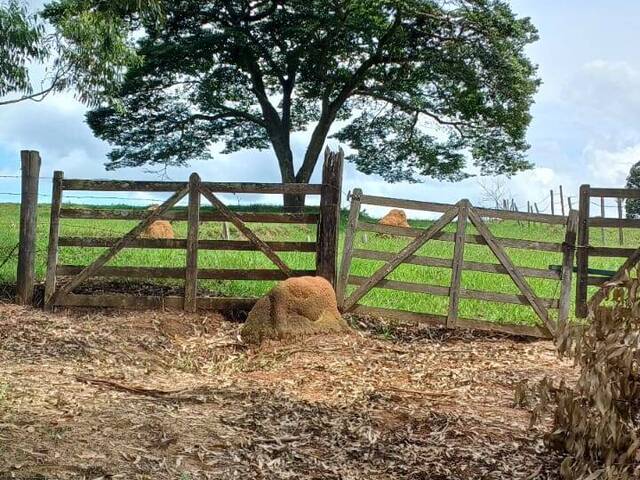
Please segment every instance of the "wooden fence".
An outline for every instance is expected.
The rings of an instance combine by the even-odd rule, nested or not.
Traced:
[[[640,251],[636,248],[597,246],[590,245],[590,231],[591,227],[610,228],[619,228],[620,244],[623,237],[622,228],[640,228],[640,219],[630,219],[622,218],[622,199],[640,199],[640,189],[604,188],[594,188],[589,185],[580,186],[578,230],[576,280],[576,316],[580,318],[586,317],[590,309],[597,307],[605,297],[605,291],[600,287],[589,300],[588,295],[589,286],[602,286],[605,282],[618,280],[640,260]],[[595,275],[589,267],[591,257],[612,257],[625,259],[619,269],[610,275]],[[614,198],[618,200],[618,218],[606,218],[604,211],[604,198]],[[600,216],[591,216],[591,198],[597,198],[601,200]]]
[[[539,337],[551,337],[558,325],[549,313],[550,308],[559,310],[557,317],[559,322],[566,322],[569,314],[573,262],[577,223],[577,212],[571,211],[569,217],[480,208],[473,207],[467,199],[453,205],[365,195],[357,188],[352,194],[350,210],[337,289],[338,302],[342,311],[383,316],[387,318],[416,321],[449,328],[479,329]],[[367,306],[358,303],[372,288],[377,288],[450,297],[447,316]],[[540,321],[540,326],[506,325],[469,318],[461,318],[458,313],[460,298],[531,306]],[[536,222],[566,226],[565,241],[560,243],[494,237],[482,217]],[[360,221],[360,211],[364,204],[442,213],[441,217],[425,229],[389,226]],[[451,283],[448,287],[385,279],[401,264],[452,269]],[[467,289],[461,286],[462,271],[470,271],[507,275],[511,278],[520,291],[518,295]],[[515,266],[505,248],[562,253],[563,258],[561,271]],[[398,253],[353,248],[356,231],[408,237],[414,239]],[[550,279],[560,281],[560,298],[539,298],[527,282],[526,277]],[[453,258],[447,259],[415,255],[429,241],[454,242]],[[487,245],[500,263],[487,263],[464,260],[464,244]],[[368,278],[353,275],[350,271],[353,258],[386,262]],[[443,232],[444,228],[457,218],[456,233]],[[477,234],[466,234],[468,221],[475,227]],[[357,288],[348,295],[348,285],[353,285]]]
[[[194,312],[196,308],[209,309],[248,308],[256,301],[250,298],[198,297],[197,279],[236,280],[279,280],[302,275],[320,275],[335,284],[343,153],[326,151],[321,184],[227,183],[203,182],[197,174],[192,174],[188,182],[162,182],[64,179],[63,172],[54,173],[45,293],[45,307],[50,308],[57,306],[93,306],[127,308],[151,308],[158,307],[181,308]],[[174,192],[171,196],[156,209],[144,211],[88,208],[64,208],[62,202],[64,191],[113,191]],[[216,194],[221,193],[236,193],[320,195],[319,213],[237,213],[228,208]],[[75,289],[92,277],[159,278],[184,279],[184,296],[138,296],[118,294],[91,295],[74,293]],[[151,267],[105,266],[118,252],[126,248],[186,249],[186,262],[183,268]],[[262,252],[277,268],[269,269],[206,269],[197,267],[199,250],[233,250]],[[122,237],[60,237],[60,223],[62,219],[123,220],[141,220],[138,224]],[[248,225],[253,223],[317,224],[317,236],[314,242],[267,242],[259,238]],[[156,220],[188,221],[186,239],[159,239],[139,238],[140,234]],[[91,265],[58,265],[58,251],[60,247],[107,248]],[[199,227],[202,222],[231,222],[247,240],[199,240]],[[315,252],[317,266],[312,270],[296,270],[291,268],[279,257],[278,252],[294,252]],[[171,209],[186,195],[188,199],[187,211]],[[201,212],[201,196],[215,208],[213,212]],[[60,282],[59,277],[65,277],[67,282]]]

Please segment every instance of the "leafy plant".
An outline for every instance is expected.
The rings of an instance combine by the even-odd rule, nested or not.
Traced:
[[[580,369],[578,381],[574,387],[562,384],[557,388],[547,387],[535,412],[538,416],[551,404],[555,403],[553,432],[546,437],[549,445],[565,452],[566,456],[561,466],[561,476],[568,480],[583,479],[624,480],[638,477],[640,471],[640,281],[636,272],[635,278],[628,275],[624,280],[607,285],[613,306],[599,308],[590,315],[590,325],[573,331],[567,330],[559,336],[559,346],[561,353],[572,355]]]

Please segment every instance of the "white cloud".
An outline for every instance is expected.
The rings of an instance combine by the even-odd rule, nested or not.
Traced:
[[[593,177],[598,180],[598,185],[605,186],[614,186],[619,187],[624,186],[629,170],[632,165],[640,160],[640,144],[636,144],[628,147],[616,150],[608,150],[599,148],[587,147],[584,153],[589,171]]]

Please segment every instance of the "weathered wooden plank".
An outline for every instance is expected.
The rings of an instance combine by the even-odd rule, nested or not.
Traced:
[[[62,189],[63,171],[55,171],[53,176],[52,185],[52,193],[50,221],[47,261],[47,268],[45,284],[45,293],[44,302],[46,310],[52,310],[51,300],[56,288],[56,268],[58,259],[59,237],[59,229],[60,213],[62,201]]]
[[[190,177],[189,184],[188,217],[188,227],[186,243],[186,264],[184,294],[184,310],[190,312],[195,312],[197,308],[197,290],[198,268],[198,241],[200,201],[200,176],[196,173],[192,173]]]
[[[358,287],[344,302],[344,310],[347,311],[361,299],[365,295],[367,291],[373,287],[419,249],[428,241],[432,238],[434,234],[440,231],[454,219],[458,213],[458,205],[443,214],[440,218],[399,252],[394,259],[388,262],[377,270],[366,282]]]
[[[439,296],[450,296],[450,287],[442,286],[383,279],[378,282],[373,288],[379,288],[414,293],[418,293],[429,294]],[[526,296],[522,294],[518,295],[498,292],[492,292],[461,288],[459,294],[460,298],[518,305],[530,305]],[[548,308],[557,309],[559,305],[557,299],[542,298],[538,298],[540,304]],[[350,275],[348,282],[352,285],[363,285],[367,283],[367,277]]]
[[[503,266],[507,269],[511,278],[523,294],[535,312],[552,335],[555,333],[556,326],[550,317],[542,300],[538,298],[529,285],[526,280],[514,265],[509,257],[477,213],[472,207],[469,211],[469,218],[476,229],[485,239],[490,249],[498,259]]]
[[[111,266],[107,267],[102,267],[92,275],[99,277],[144,278],[166,278],[181,279],[185,278],[186,273],[186,269],[182,267],[128,267]],[[279,270],[273,269],[198,269],[198,278],[205,280],[283,280],[289,277]],[[74,265],[59,265],[56,272],[60,276],[78,275],[85,267]],[[292,270],[290,276],[295,277],[299,276],[314,275],[315,270]]]
[[[635,199],[640,199],[640,189],[613,188],[590,188],[590,197],[607,197],[612,198]]]
[[[23,305],[31,305],[33,301],[33,296],[35,281],[36,238],[37,216],[39,177],[41,158],[37,151],[23,151],[21,153],[21,195],[17,273],[16,285],[17,295],[17,303]]]
[[[98,295],[76,294],[67,294],[58,301],[57,305],[69,307],[94,307],[138,310],[157,309],[164,309],[179,310],[183,308],[184,297],[178,296],[138,296],[122,294],[106,294]],[[250,310],[258,300],[255,298],[220,297],[199,297],[198,308],[202,310]]]
[[[74,288],[79,285],[102,267],[110,260],[132,240],[136,238],[150,225],[159,218],[166,211],[172,207],[188,193],[188,186],[174,194],[155,210],[148,212],[147,218],[137,225],[121,238],[117,240],[115,244],[102,254],[92,263],[83,269],[76,277],[72,279],[54,294],[54,303],[62,296],[72,292]]]
[[[362,195],[362,204],[391,207],[434,212],[444,212],[453,206],[450,204],[400,199],[367,195]],[[519,220],[551,224],[564,224],[567,218],[563,216],[544,214],[538,214],[506,210],[479,208],[473,207],[480,216],[500,219]]]
[[[291,276],[291,270],[266,243],[259,238],[241,221],[237,215],[233,212],[221,201],[205,186],[202,184],[200,190],[203,196],[227,218],[239,231],[263,253],[286,275]]]
[[[146,217],[147,209],[110,209],[88,208],[74,208],[62,208],[61,213],[61,218],[76,219],[124,220],[140,220]],[[319,214],[311,213],[289,213],[235,212],[244,223],[271,223],[294,224],[317,224],[319,218]],[[225,216],[218,212],[209,212],[203,209],[200,214],[200,222],[222,222],[228,220]],[[170,210],[163,215],[161,219],[172,221],[186,221],[189,213],[185,210]]]
[[[254,244],[249,241],[239,240],[198,240],[198,250],[250,251],[257,251],[258,249]],[[116,237],[112,238],[106,237],[59,237],[59,246],[72,247],[98,248],[111,247],[119,239]],[[124,248],[176,249],[186,249],[187,243],[186,239],[158,239],[142,238],[133,240]],[[301,242],[293,241],[289,242],[271,241],[266,243],[275,251],[292,252],[316,252],[316,242]]]
[[[63,190],[90,191],[136,191],[159,192],[174,192],[186,187],[189,182],[143,181],[101,180],[77,179],[64,179],[63,184]],[[235,183],[215,182],[202,182],[202,185],[213,192],[220,193],[246,193],[269,194],[294,194],[321,195],[321,185],[317,184],[287,183],[261,183],[239,182]]]
[[[598,276],[588,276],[587,279],[587,284],[590,286],[601,286],[605,283],[610,281],[610,278]]]
[[[444,327],[446,322],[446,317],[441,315],[413,312],[409,311],[367,306],[356,304],[349,313],[357,315],[363,315],[382,318],[386,320],[394,320],[404,322],[419,323],[439,327]]]
[[[446,320],[445,316],[433,314],[412,312],[408,311],[356,305],[352,310],[352,314],[384,318],[402,322],[427,324],[436,327],[444,327]],[[521,336],[528,336],[538,338],[549,338],[548,332],[540,327],[521,325],[502,324],[480,320],[464,318],[459,318],[456,328],[463,329],[477,330]]]
[[[93,272],[92,277],[111,277],[134,278],[164,278],[181,279],[185,278],[186,269],[183,267],[150,267],[130,266],[126,267],[114,266],[104,266]],[[68,276],[77,275],[83,271],[86,266],[62,264],[57,266],[57,276]]]
[[[610,257],[615,257],[624,258],[628,257],[634,253],[636,249],[632,248],[624,247],[594,247],[590,246],[588,249],[589,256]]]
[[[640,228],[640,219],[612,218],[607,218],[595,217],[589,219],[589,226],[592,227],[615,228]],[[618,213],[621,214],[621,207]]]
[[[458,313],[463,264],[464,258],[464,240],[470,204],[469,200],[462,200],[460,203],[457,222],[457,230],[455,236],[454,250],[452,262],[452,267],[449,301],[449,305],[446,325],[449,329],[455,327],[458,317]]]
[[[315,275],[315,270],[309,269],[300,269],[290,270],[288,274],[276,269],[199,269],[199,278],[205,280],[253,280],[257,281],[266,280],[284,280],[290,277],[311,276]]]
[[[318,275],[328,280],[335,289],[337,280],[337,263],[340,216],[341,191],[344,154],[342,149],[334,153],[326,147],[322,178],[323,190],[320,202],[320,220],[318,225],[317,238],[316,271]]]
[[[351,195],[351,203],[349,215],[346,227],[342,259],[341,264],[336,291],[338,307],[342,309],[346,291],[347,281],[351,264],[353,252],[353,245],[357,228],[360,211],[360,197],[362,194],[362,189],[354,189]]]
[[[457,328],[492,332],[513,335],[547,339],[552,338],[546,329],[535,326],[521,325],[503,324],[486,321],[463,318],[459,320],[456,326]]]
[[[562,244],[551,242],[524,240],[501,237],[496,237],[503,247],[510,248],[544,251],[562,253]],[[402,236],[415,238],[425,230],[417,228],[411,228],[390,226],[363,222],[359,222],[358,227],[359,231],[364,231],[382,234]],[[482,245],[486,245],[486,243],[481,235],[472,235],[466,234],[464,243]],[[431,239],[434,240],[451,242],[455,242],[455,234],[447,232],[440,232]]]
[[[560,292],[558,321],[561,326],[565,325],[568,321],[571,301],[572,277],[575,252],[575,245],[577,236],[578,222],[578,212],[574,210],[570,210],[565,234],[564,247],[562,266],[562,277],[560,285],[561,289]]]
[[[576,290],[575,313],[578,318],[585,318],[588,312],[587,299],[587,284],[589,256],[588,248],[589,244],[590,204],[590,199],[592,195],[592,190],[588,184],[580,186],[579,197],[578,226],[577,243],[577,255],[576,259],[577,271]],[[597,196],[606,196],[604,195],[594,195]]]
[[[452,260],[450,259],[413,255],[403,263],[422,266],[444,268],[452,268]],[[496,264],[471,261],[463,261],[462,268],[465,270],[497,274],[508,274],[508,271],[500,264]],[[560,271],[545,269],[540,269],[518,266],[519,271],[526,277],[550,279],[551,280],[560,280],[561,276]],[[362,259],[382,261],[389,261],[394,257],[394,253],[379,251],[358,249],[354,249],[351,257]]]

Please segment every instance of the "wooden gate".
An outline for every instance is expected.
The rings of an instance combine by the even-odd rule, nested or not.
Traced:
[[[630,270],[636,266],[640,260],[640,249],[623,246],[623,229],[635,229],[640,228],[640,219],[634,218],[623,218],[622,201],[626,199],[640,199],[640,189],[618,188],[596,188],[589,185],[580,185],[579,206],[577,258],[576,316],[582,318],[586,317],[589,311],[599,306],[606,296],[606,284],[618,281]],[[594,257],[615,258],[624,259],[616,272],[610,272],[590,268],[590,260]],[[617,228],[619,233],[619,246],[604,246],[604,228]],[[617,218],[607,217],[605,210],[605,198],[612,198],[617,200]],[[599,227],[601,231],[601,246],[592,246],[590,228]],[[594,205],[599,207],[600,216],[591,216],[593,198],[600,201]],[[589,299],[589,287],[599,287],[593,294]]]
[[[336,274],[337,240],[343,159],[343,152],[334,153],[326,151],[322,184],[217,183],[203,182],[195,172],[188,182],[144,182],[73,180],[64,179],[62,172],[54,172],[47,273],[45,289],[45,307],[50,309],[56,306],[94,306],[128,308],[183,308],[188,311],[194,311],[198,308],[219,309],[251,307],[256,298],[198,297],[197,279],[234,280],[280,280],[295,276],[320,275],[335,284]],[[123,210],[88,208],[62,208],[63,192],[68,190],[174,192],[167,200],[153,210]],[[240,193],[320,195],[319,213],[236,213],[226,206],[216,193]],[[184,296],[138,296],[118,294],[78,294],[73,291],[92,277],[171,278],[184,279]],[[105,266],[124,248],[186,249],[186,260],[184,268],[160,267],[156,266],[128,267]],[[249,250],[262,252],[277,268],[261,269],[198,268],[198,250]],[[103,220],[141,220],[121,238],[105,237],[60,237],[60,222],[61,218],[75,218]],[[317,224],[316,240],[312,242],[264,242],[246,223],[262,223]],[[186,239],[160,239],[140,238],[140,234],[154,222],[160,220],[184,220],[188,222]],[[207,221],[231,222],[247,240],[199,240],[199,225]],[[108,248],[87,266],[58,264],[58,248],[69,247]],[[297,270],[288,266],[276,252],[291,252],[295,251],[316,253],[315,269]],[[214,212],[201,212],[200,197],[205,198],[214,208]],[[187,211],[171,210],[187,195],[188,199]],[[58,282],[59,277],[65,277],[67,282]]]
[[[550,314],[550,309],[558,309],[557,321],[566,322],[569,313],[572,268],[577,221],[577,212],[572,212],[568,222],[563,216],[474,208],[467,199],[452,205],[396,199],[363,195],[361,190],[355,189],[351,197],[351,204],[337,289],[338,301],[341,311],[375,315],[421,322],[452,328],[480,329],[540,337],[551,337],[557,329],[557,322]],[[450,297],[447,316],[360,305],[359,301],[374,288],[379,288]],[[539,320],[539,326],[507,325],[458,316],[460,299],[468,299],[527,305],[531,307]],[[481,217],[535,221],[554,224],[568,223],[564,243],[543,242],[495,237]],[[359,221],[362,204],[440,212],[442,216],[425,229],[387,226]],[[402,264],[451,269],[451,282],[448,287],[385,279]],[[559,271],[516,267],[504,247],[538,250],[563,253],[563,268]],[[521,293],[517,295],[463,288],[461,284],[462,274],[464,270],[508,275]],[[408,236],[414,238],[398,253],[353,248],[356,231],[374,232],[380,234]],[[561,282],[560,299],[541,298],[535,294],[525,277],[553,279]],[[429,257],[415,254],[427,243],[434,240],[455,242],[452,259]],[[464,248],[467,243],[487,245],[499,263],[487,263],[464,260]],[[353,258],[386,262],[367,278],[356,276],[350,273]],[[457,219],[455,233],[442,232],[444,228]],[[475,227],[477,234],[467,235],[467,223]],[[357,286],[352,292],[347,291],[349,285]]]

